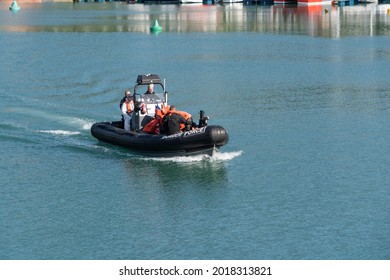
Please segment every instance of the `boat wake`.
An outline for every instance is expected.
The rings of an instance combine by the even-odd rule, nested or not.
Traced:
[[[243,153],[243,151],[227,152],[222,152],[218,151],[213,154],[213,156],[205,155],[184,156],[164,157],[146,157],[142,158],[142,160],[149,161],[166,162],[187,163],[193,163],[205,161],[209,162],[213,162],[228,161],[233,159],[239,156]]]
[[[16,123],[10,122],[0,122],[0,128],[3,129],[7,130],[18,129],[26,129],[26,126]]]
[[[83,130],[90,130],[90,129],[92,125],[95,121],[90,119],[84,119],[77,117],[63,115],[59,115],[54,113],[47,112],[39,110],[35,110],[31,109],[27,111],[22,108],[13,108],[11,107],[6,109],[6,112],[11,113],[16,113],[38,118],[38,119],[47,120],[58,123],[58,124],[67,126],[76,127]]]
[[[59,130],[36,130],[36,132],[41,133],[43,133],[55,135],[62,135],[66,136],[71,135],[77,135],[81,133],[79,131],[75,131]]]

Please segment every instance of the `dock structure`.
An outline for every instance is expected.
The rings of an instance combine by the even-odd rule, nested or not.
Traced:
[[[257,4],[258,5],[269,5],[280,4],[284,5],[288,4],[307,5],[326,5],[351,6],[358,4],[360,0],[203,0],[202,3],[207,4],[230,3],[241,2],[245,5]],[[182,0],[53,0],[51,1],[72,2],[121,2],[134,3],[157,4],[178,4],[182,3]],[[35,1],[40,2],[43,0],[28,0],[33,2]],[[367,0],[367,3],[371,3],[371,1]],[[378,0],[372,0],[373,3]],[[365,0],[361,0],[362,3]]]
[[[297,0],[298,5],[330,5],[332,4],[332,0]]]
[[[358,1],[356,0],[335,0],[334,3],[335,5],[342,6],[348,6],[346,5],[352,6],[358,3]]]
[[[332,4],[332,0],[244,0],[244,3],[249,4],[265,4],[269,5],[276,4],[283,4],[281,5],[289,4],[308,5],[330,5]],[[338,1],[355,1],[353,0],[335,0]]]

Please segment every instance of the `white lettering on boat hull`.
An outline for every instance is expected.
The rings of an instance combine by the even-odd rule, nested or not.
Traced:
[[[188,137],[192,135],[205,133],[206,127],[201,127],[201,128],[189,131],[187,131],[183,133],[179,133],[171,135],[164,136],[161,138],[162,140],[166,139],[170,139],[180,137],[182,134],[184,138],[185,137]]]

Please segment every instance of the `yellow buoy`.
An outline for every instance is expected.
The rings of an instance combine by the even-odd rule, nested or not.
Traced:
[[[390,14],[390,8],[388,8],[387,11],[388,14]]]

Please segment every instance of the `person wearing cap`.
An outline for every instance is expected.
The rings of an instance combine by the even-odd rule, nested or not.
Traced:
[[[125,90],[125,92],[124,97],[120,100],[120,104],[119,105],[120,109],[121,109],[124,102],[125,102],[128,95],[131,96],[131,94],[130,90]]]
[[[150,85],[149,83],[148,90],[144,93],[147,94],[154,94],[155,93],[154,90],[154,85],[152,82]]]
[[[129,90],[127,90],[126,89],[124,98],[122,98],[121,103],[121,109],[124,126],[124,129],[129,131],[130,130],[130,126],[132,115],[133,110],[134,112],[134,103],[133,99]]]

